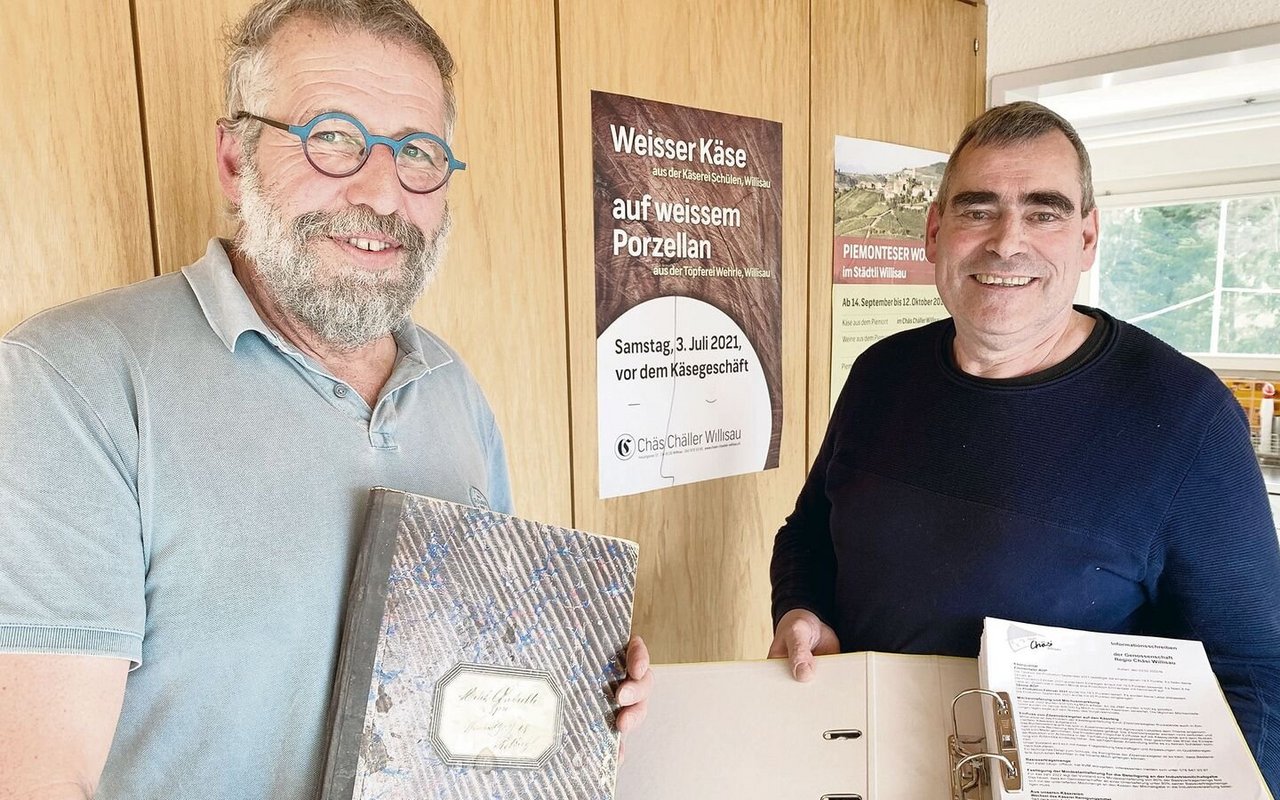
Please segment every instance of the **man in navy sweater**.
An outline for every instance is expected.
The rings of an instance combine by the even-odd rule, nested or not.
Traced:
[[[1098,230],[1087,152],[1069,123],[1036,103],[1017,103],[987,111],[961,134],[928,217],[926,247],[950,319],[898,334],[870,347],[853,366],[794,511],[777,534],[771,570],[775,637],[769,656],[788,657],[797,680],[812,676],[815,654],[860,650],[976,656],[983,616],[1091,630],[1200,639],[1273,793],[1280,795],[1280,550],[1243,410],[1213,373],[1142,331],[1099,310],[1071,304],[1082,272],[1093,266]]]

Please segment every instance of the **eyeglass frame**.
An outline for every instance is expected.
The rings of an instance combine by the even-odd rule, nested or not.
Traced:
[[[306,161],[319,173],[328,177],[343,178],[356,174],[367,162],[374,146],[381,144],[391,150],[396,167],[397,180],[405,190],[415,194],[427,194],[437,191],[448,183],[454,171],[466,170],[467,164],[456,158],[447,142],[437,135],[424,131],[410,133],[398,139],[373,134],[355,117],[344,112],[333,111],[321,113],[303,125],[293,125],[241,110],[231,120],[252,119],[299,137]],[[344,173],[333,173],[320,168],[311,158],[307,144],[308,137],[317,125],[331,119],[340,119],[354,125],[363,136],[366,146],[359,162],[352,170]],[[442,146],[447,162],[447,168],[439,184],[427,190],[416,190],[406,185],[400,175],[398,158],[404,147],[423,137]]]

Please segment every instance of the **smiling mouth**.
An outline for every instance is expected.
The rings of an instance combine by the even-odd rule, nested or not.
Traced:
[[[1017,287],[1024,286],[1036,279],[1030,276],[1017,276],[986,274],[977,274],[972,276],[976,281],[984,285],[991,286],[1002,286]]]
[[[378,253],[399,248],[398,244],[381,240],[358,237],[338,238],[334,237],[336,241],[346,244],[354,248],[367,252]]]

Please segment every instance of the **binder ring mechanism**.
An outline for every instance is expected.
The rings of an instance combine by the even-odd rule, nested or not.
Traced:
[[[975,688],[960,692],[952,699],[952,733],[948,740],[951,765],[952,800],[969,800],[977,797],[981,787],[989,785],[993,767],[988,762],[1000,763],[999,775],[1005,791],[1016,792],[1022,789],[1022,776],[1010,700],[1007,693]],[[983,743],[983,738],[961,738],[956,714],[956,703],[967,695],[986,696],[992,700],[996,739],[993,750],[970,752],[970,745]]]

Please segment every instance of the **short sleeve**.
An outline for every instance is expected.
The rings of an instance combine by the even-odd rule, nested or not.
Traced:
[[[0,652],[81,654],[126,658],[139,665],[145,621],[145,561],[136,484],[138,443],[137,426],[120,423],[133,417],[116,407],[110,426],[82,390],[33,346],[22,341],[0,340],[0,538]],[[93,397],[118,397],[118,406],[128,406],[128,386],[123,380],[120,387],[94,386]]]

